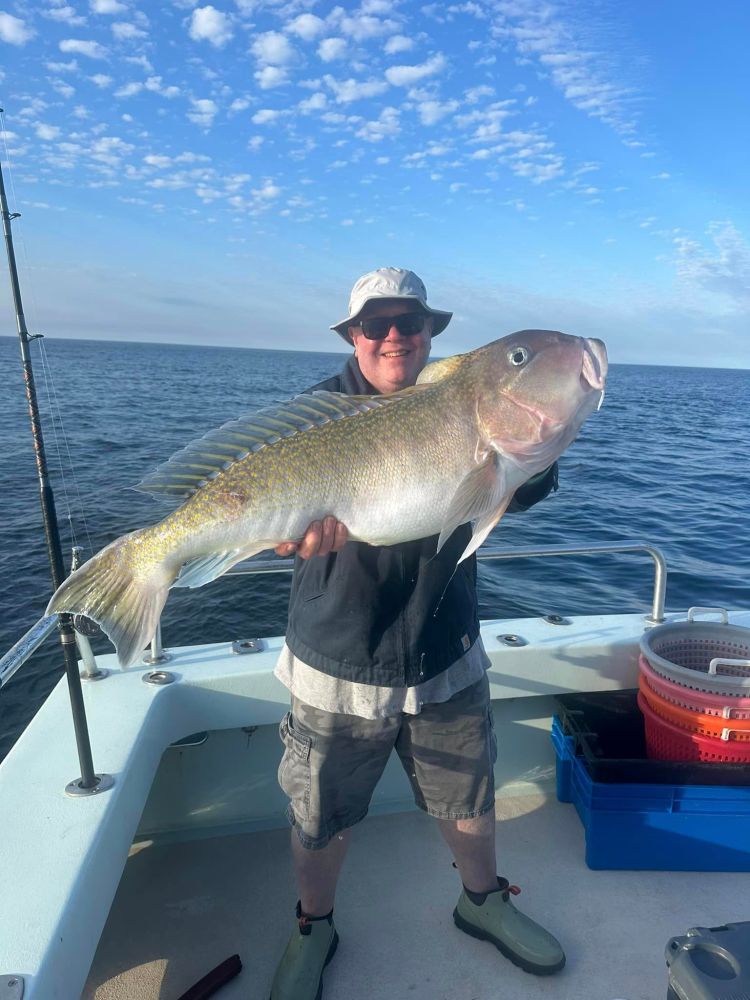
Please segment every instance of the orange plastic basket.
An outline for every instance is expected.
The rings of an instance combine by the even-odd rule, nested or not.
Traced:
[[[639,689],[653,711],[663,719],[683,729],[727,742],[733,740],[741,742],[750,741],[750,720],[725,720],[709,714],[694,711],[674,703],[663,697],[651,687],[647,678],[643,672],[639,676]]]
[[[659,760],[687,761],[692,760],[739,763],[746,764],[750,763],[750,742],[724,741],[697,733],[693,733],[683,730],[657,715],[640,691],[637,697],[638,704],[644,718],[646,749],[649,758]]]
[[[694,712],[702,713],[724,719],[739,719],[750,720],[750,698],[731,695],[717,695],[685,687],[659,675],[653,669],[642,654],[639,658],[639,669],[646,678],[649,687],[668,701]]]

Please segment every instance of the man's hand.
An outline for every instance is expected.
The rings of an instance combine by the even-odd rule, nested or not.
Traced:
[[[332,516],[328,516],[322,521],[314,521],[310,525],[300,543],[288,542],[281,543],[275,547],[275,553],[280,556],[285,557],[295,554],[305,559],[315,556],[324,556],[330,553],[339,551],[348,542],[348,532],[345,525]]]

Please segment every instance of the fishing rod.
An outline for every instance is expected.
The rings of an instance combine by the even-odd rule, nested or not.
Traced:
[[[45,537],[53,584],[56,590],[66,577],[53,491],[49,478],[41,421],[29,348],[29,342],[42,335],[29,335],[24,314],[10,223],[21,215],[17,212],[9,213],[0,161],[0,206],[21,355],[25,389],[33,437]],[[77,659],[75,635],[72,616],[67,613],[60,613],[58,626],[65,664],[81,773],[81,778],[70,784],[83,794],[95,791],[101,780],[94,770]]]

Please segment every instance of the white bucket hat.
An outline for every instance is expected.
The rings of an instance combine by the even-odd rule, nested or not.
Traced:
[[[347,318],[329,328],[337,332],[349,343],[353,343],[348,330],[349,326],[356,325],[356,321],[366,304],[374,299],[401,299],[418,302],[426,313],[433,317],[433,337],[442,332],[448,324],[453,313],[430,308],[427,304],[427,295],[424,283],[414,272],[402,268],[386,267],[369,272],[358,279],[352,289],[349,301],[349,314]]]

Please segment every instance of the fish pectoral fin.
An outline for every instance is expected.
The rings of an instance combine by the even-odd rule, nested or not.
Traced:
[[[505,476],[498,456],[493,450],[482,463],[470,471],[460,483],[450,503],[438,541],[437,550],[438,552],[458,526],[471,521],[475,522],[472,539],[461,557],[459,562],[471,555],[487,536],[507,508],[512,495],[507,489]]]
[[[182,567],[177,578],[171,586],[175,587],[182,587],[197,588],[219,577],[239,561],[247,556],[244,550],[235,548],[196,558],[185,563]]]
[[[472,538],[464,551],[458,561],[459,563],[474,553],[482,544],[505,512],[510,502],[512,495],[503,498],[499,507],[490,511],[484,516],[478,519],[474,524]]]

